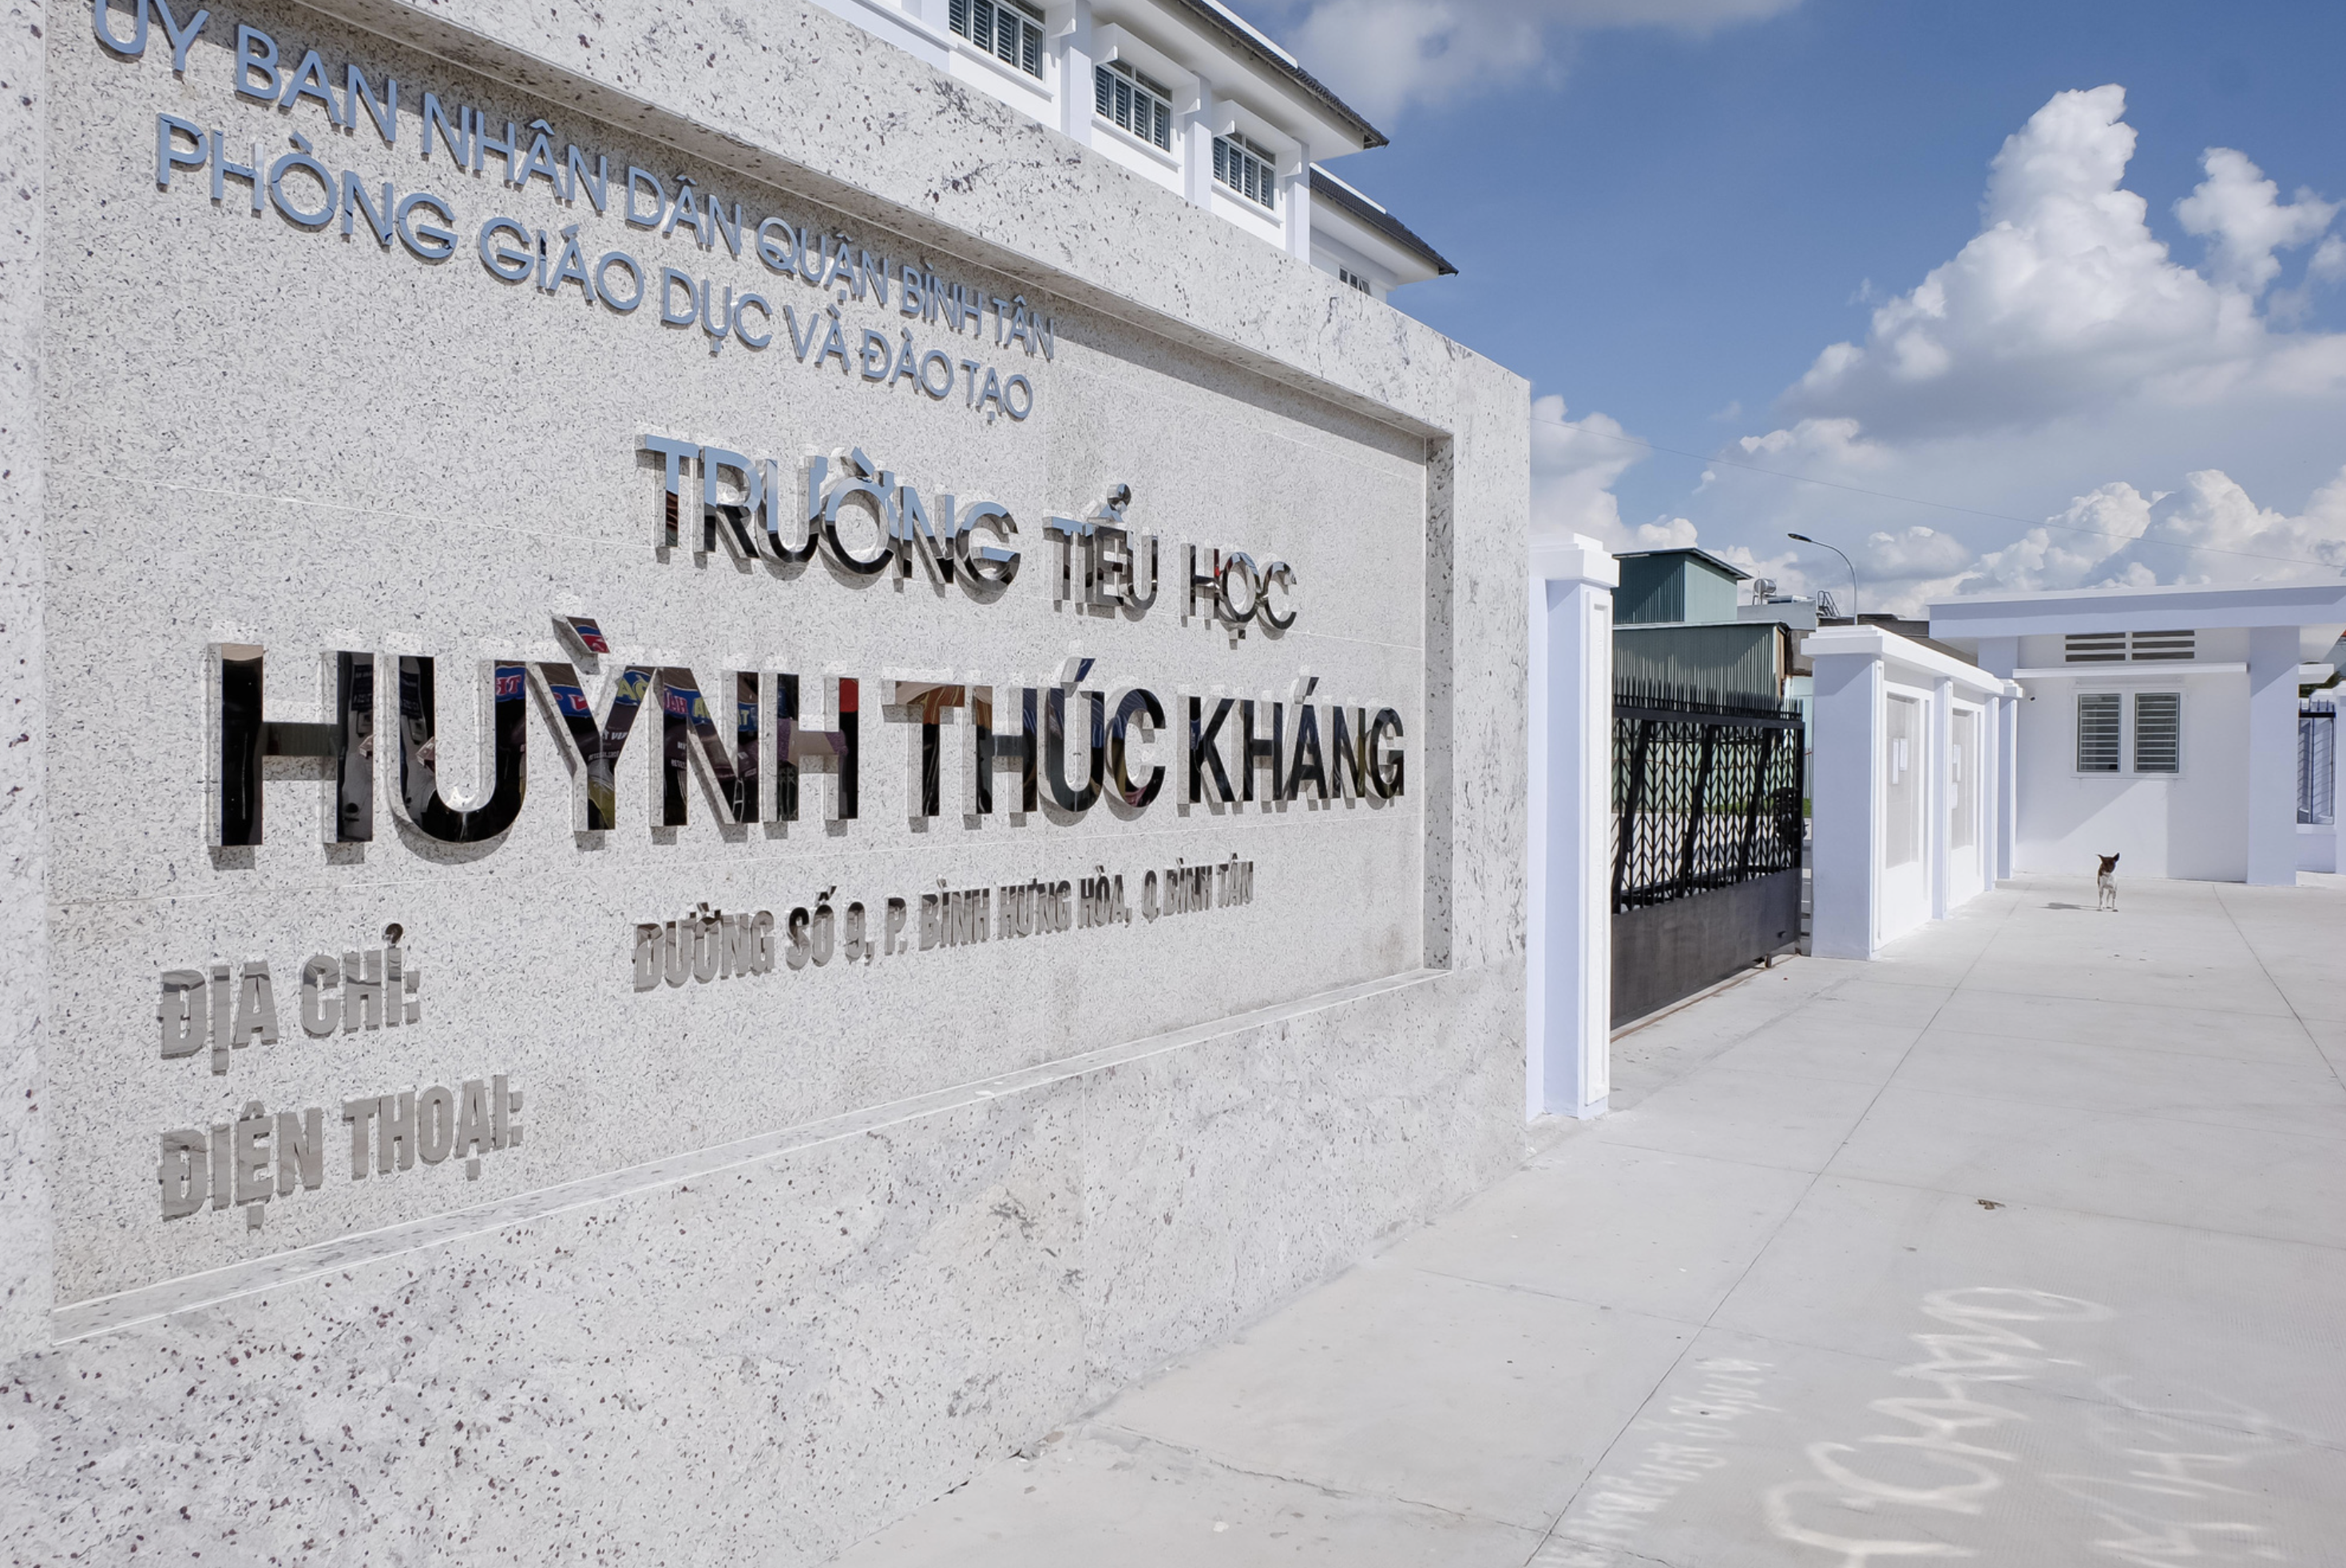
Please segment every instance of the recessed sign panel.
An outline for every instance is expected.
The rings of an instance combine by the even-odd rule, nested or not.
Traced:
[[[51,83],[79,106],[87,179],[57,192],[52,328],[50,601],[59,1304],[75,1303],[533,1194],[1417,968],[1422,963],[1426,463],[1421,442],[965,260],[288,5],[209,11],[100,4]]]

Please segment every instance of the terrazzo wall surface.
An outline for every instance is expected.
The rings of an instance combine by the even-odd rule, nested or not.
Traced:
[[[1519,1153],[1526,389],[1518,379],[807,5],[232,5],[194,19],[150,0],[138,10],[10,11],[5,378],[9,730],[0,831],[10,876],[1,1532],[14,1562],[203,1552],[232,1560],[815,1563],[1151,1366],[1240,1324],[1504,1170]],[[235,686],[259,648],[266,718],[316,726],[339,698],[337,651],[372,655],[372,839],[346,834],[331,758],[264,758],[259,842],[221,841]],[[1020,557],[1005,585],[912,559],[880,570],[876,493],[985,522],[970,540]],[[1158,551],[1153,603],[1084,603],[1085,555],[1049,530],[1117,515]],[[1190,596],[1188,545],[1288,564],[1242,636]],[[718,499],[766,477],[772,507],[707,535],[692,463],[669,544],[662,445],[733,453]],[[796,676],[802,730],[855,732],[854,789],[811,748],[786,820],[774,752],[782,674]],[[585,789],[561,669],[592,706],[644,698],[607,792]],[[1041,790],[1025,810],[1015,759],[975,809],[977,687],[1009,741],[1035,689]],[[737,672],[754,674],[760,785],[729,825],[721,765],[736,758]],[[1124,779],[1085,799],[1094,698],[1124,725]],[[839,536],[797,562],[811,453]],[[403,971],[372,1008],[357,983],[396,949]],[[1370,763],[1364,786],[1337,759],[1338,716]],[[449,843],[448,809],[510,823]]]

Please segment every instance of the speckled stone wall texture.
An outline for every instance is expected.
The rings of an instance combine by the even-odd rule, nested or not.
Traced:
[[[161,6],[140,52],[12,9],[0,298],[9,542],[0,644],[14,678],[0,845],[12,882],[0,1209],[0,1539],[20,1563],[205,1554],[231,1561],[814,1563],[1150,1367],[1238,1326],[1491,1179],[1519,1157],[1526,390],[1520,380],[812,8],[791,4],[219,5],[176,69]],[[271,718],[321,718],[320,656],[338,647],[435,658],[444,785],[477,793],[487,664],[566,658],[554,614],[597,616],[619,663],[790,672],[863,680],[862,814],[827,825],[828,783],[810,776],[799,822],[724,829],[698,783],[685,827],[655,829],[657,721],[648,715],[620,760],[615,830],[578,833],[553,708],[532,688],[522,815],[487,845],[437,845],[394,819],[385,770],[372,843],[325,846],[315,763],[268,763],[263,844],[208,848],[209,647],[262,644]],[[1185,807],[1172,737],[1146,748],[1169,777],[1149,809],[969,818],[959,808],[968,728],[947,723],[944,812],[912,820],[913,726],[881,704],[892,678],[1046,683],[1067,658],[1096,661],[1083,687],[1343,702],[1402,716],[1407,790],[1394,801]],[[649,432],[780,460],[856,446],[923,494],[1005,504],[1025,563],[1005,594],[655,547],[659,467],[635,449]],[[1193,914],[638,991],[630,933],[693,909],[844,908],[950,889],[1145,872],[1236,857],[1254,865],[1252,901]],[[1052,316],[1048,356],[806,282],[760,265],[754,225],[772,215]],[[248,1106],[324,1113],[322,1186],[167,1220],[156,1180],[160,1134],[230,1123]],[[354,1179],[343,1101],[502,1074],[524,1089],[520,1146]],[[1088,513],[1117,483],[1164,545],[1164,592],[1146,615],[1055,604],[1044,516]],[[278,1041],[166,1060],[156,1041],[160,973],[263,959],[276,984]],[[312,1039],[298,1020],[302,960],[377,946],[394,921],[423,979],[415,1023]],[[451,164],[423,94],[610,161],[610,208]],[[1290,561],[1302,582],[1295,626],[1236,640],[1178,614],[1183,542]],[[654,287],[636,311],[490,275],[474,239],[497,215],[548,247],[632,252]],[[629,167],[742,208],[743,251],[626,222]],[[837,312],[852,362],[868,328],[956,361],[945,398],[792,347]],[[765,347],[659,319],[660,268],[770,303]],[[266,105],[233,92],[239,25],[268,34],[289,87],[315,50],[321,93]],[[420,190],[453,210],[454,253],[428,261],[369,216]],[[158,183],[158,115],[262,169],[262,193],[197,159]],[[1033,383],[1025,420],[971,408],[960,361]],[[349,67],[401,83],[394,139],[347,101]],[[286,158],[307,149],[334,178],[336,216],[308,225],[325,192]],[[138,14],[119,0],[105,23],[128,46]]]

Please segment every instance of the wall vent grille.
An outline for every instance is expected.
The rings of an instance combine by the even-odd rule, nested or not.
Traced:
[[[2196,636],[2191,630],[2178,631],[2137,632],[2131,634],[2130,650],[2132,658],[2137,661],[2188,661],[2195,657]]]
[[[2109,663],[2125,662],[2127,656],[2127,636],[2123,633],[2070,635],[2065,638],[2066,660],[2070,663]]]
[[[2196,656],[2196,634],[2189,630],[2124,633],[2120,632],[2068,635],[2064,639],[2066,662],[2073,664],[2110,664],[2130,662],[2168,662],[2191,660]]]

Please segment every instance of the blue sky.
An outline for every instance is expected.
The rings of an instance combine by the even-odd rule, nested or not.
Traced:
[[[1395,145],[1333,166],[1424,233],[1464,273],[1402,294],[1403,308],[1528,376],[1535,392],[1535,523],[1605,534],[1618,548],[1698,540],[1789,580],[1830,585],[1840,565],[1783,543],[1787,527],[1831,538],[1862,557],[1869,609],[1976,587],[2255,577],[2346,567],[2346,215],[2329,206],[2346,199],[2346,6],[2331,4],[1860,4],[1851,0],[1294,0],[1254,13],[1389,132]],[[1556,415],[1670,448],[2001,514],[1983,518],[1789,482],[1544,423]]]

